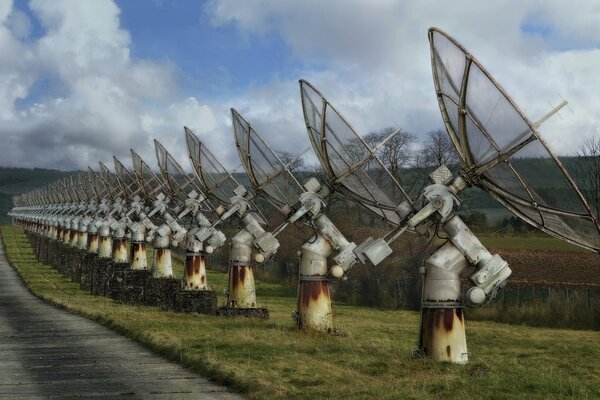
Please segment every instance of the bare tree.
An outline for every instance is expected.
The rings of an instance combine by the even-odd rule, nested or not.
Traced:
[[[422,156],[424,163],[429,166],[436,167],[443,165],[448,165],[458,163],[458,158],[455,149],[448,135],[445,130],[440,129],[433,131],[428,133],[428,138],[424,145]]]
[[[581,190],[588,201],[591,207],[597,215],[600,208],[600,138],[594,137],[586,140],[580,147],[575,162],[575,172],[574,176]]]
[[[289,152],[283,151],[277,151],[277,155],[284,165],[287,165],[291,171],[303,169],[304,165],[304,161],[301,157],[299,158],[295,155]]]
[[[399,131],[378,150],[378,155],[385,165],[396,179],[400,181],[401,175],[400,171],[405,168],[409,167],[414,157],[412,146],[416,143],[416,139],[414,135],[399,128],[393,127],[388,127],[379,131],[370,133],[365,137],[365,141],[373,148],[382,142],[399,129]]]

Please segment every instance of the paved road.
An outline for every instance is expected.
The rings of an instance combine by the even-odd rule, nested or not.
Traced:
[[[237,395],[152,353],[135,343],[94,322],[59,309],[31,295],[7,260],[0,240],[0,399],[67,399],[83,397],[94,399],[209,399],[243,399]]]

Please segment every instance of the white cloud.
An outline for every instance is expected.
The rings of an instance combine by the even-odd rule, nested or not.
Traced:
[[[3,1],[0,7],[0,89],[0,119],[6,122],[0,126],[0,136],[3,140],[3,164],[8,165],[53,167],[58,168],[84,168],[88,165],[96,166],[99,159],[110,163],[114,153],[127,163],[130,146],[135,148],[151,163],[155,163],[152,139],[156,137],[166,142],[177,136],[174,146],[179,154],[183,149],[183,126],[201,118],[208,121],[208,131],[215,127],[211,109],[193,99],[182,101],[177,100],[178,87],[172,65],[131,58],[131,39],[129,33],[120,26],[120,10],[112,0],[100,0],[89,2],[74,0],[61,0],[51,1],[31,0],[28,7],[46,32],[37,40],[24,40],[27,36],[27,24],[23,19],[24,14],[12,7],[12,2]],[[16,101],[28,97],[32,92],[34,83],[43,78],[53,81],[53,92],[44,92],[33,104],[16,109]]]
[[[430,0],[416,2],[341,0],[328,1],[214,0],[206,7],[214,25],[232,24],[246,37],[277,35],[288,45],[298,66],[298,78],[306,78],[318,87],[361,133],[395,124],[419,135],[442,125],[432,85],[427,27],[440,26],[465,44],[506,88],[534,121],[550,108],[546,100],[558,103],[557,91],[569,100],[576,113],[561,112],[563,119],[555,118],[543,126],[543,132],[561,151],[572,152],[583,138],[598,134],[600,102],[596,93],[600,83],[600,35],[595,27],[600,25],[600,9],[593,2],[567,3],[558,0],[526,3],[516,1],[484,2],[472,0],[456,2],[449,6]],[[82,1],[78,0],[30,1],[31,16],[44,27],[42,38],[30,38],[31,21],[8,0],[0,2],[0,137],[3,147],[3,164],[68,168],[96,165],[97,160],[110,161],[112,153],[127,160],[130,146],[154,164],[153,137],[158,138],[183,163],[186,159],[182,125],[190,126],[229,168],[239,164],[233,145],[229,109],[234,106],[256,126],[277,149],[296,152],[308,145],[301,109],[297,79],[280,78],[289,75],[276,73],[270,82],[237,89],[235,95],[222,94],[215,99],[181,98],[173,64],[133,58],[131,54],[132,38],[120,24],[120,10],[112,0]],[[52,92],[36,91],[36,82],[51,80]]]
[[[556,117],[541,127],[552,146],[564,153],[573,153],[584,138],[598,134],[600,101],[596,93],[600,83],[600,54],[597,48],[600,43],[600,35],[595,27],[600,24],[600,7],[593,2],[566,3],[561,1],[533,2],[503,1],[499,2],[463,1],[445,5],[433,0],[414,2],[344,0],[289,2],[266,0],[257,3],[240,0],[214,0],[206,9],[215,25],[234,24],[243,35],[279,35],[290,47],[294,57],[310,64],[323,65],[318,71],[301,71],[303,77],[314,83],[361,132],[397,124],[419,135],[442,126],[432,83],[427,29],[431,26],[439,26],[461,41],[484,64],[530,116],[535,121],[551,108],[546,101],[560,102],[557,92],[568,98],[576,114],[562,112],[562,120]],[[297,87],[289,82],[276,82],[261,89],[276,88],[279,92],[264,95],[257,118],[267,123],[270,115],[281,113],[281,103],[299,107]],[[249,93],[260,92],[261,88],[252,88]]]

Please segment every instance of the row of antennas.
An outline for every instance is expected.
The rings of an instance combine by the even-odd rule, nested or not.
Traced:
[[[573,179],[539,133],[539,126],[565,105],[564,101],[536,122],[531,122],[473,55],[446,33],[431,27],[429,34],[432,67],[437,99],[447,132],[460,160],[459,172],[454,174],[443,164],[429,175],[430,183],[414,199],[400,182],[407,181],[403,170],[392,172],[379,154],[387,144],[394,141],[399,130],[372,148],[317,89],[307,81],[300,80],[301,99],[309,140],[326,175],[323,183],[313,177],[301,182],[249,122],[232,109],[235,146],[250,183],[250,188],[243,187],[191,130],[185,128],[186,142],[194,174],[187,173],[160,143],[155,141],[156,153],[161,173],[157,176],[132,149],[133,173],[115,158],[115,175],[101,163],[99,175],[90,169],[90,180],[72,177],[16,199],[16,206],[95,200],[114,203],[138,213],[137,222],[146,225],[146,233],[167,232],[171,235],[170,246],[185,243],[188,250],[211,252],[223,244],[225,238],[217,231],[218,225],[235,215],[244,227],[231,239],[228,307],[257,307],[253,279],[246,291],[232,287],[233,276],[273,256],[279,247],[278,235],[292,223],[306,224],[313,231],[300,250],[298,306],[295,316],[299,328],[323,331],[334,331],[329,287],[330,279],[344,277],[356,263],[379,264],[393,253],[392,242],[408,231],[423,236],[444,232],[448,239],[425,260],[420,343],[421,353],[437,359],[466,363],[467,355],[462,308],[464,304],[479,306],[489,302],[506,282],[512,271],[502,258],[489,252],[458,216],[461,191],[474,186],[484,190],[519,218],[545,232],[567,242],[595,251],[600,251],[600,227],[596,216]],[[348,240],[326,214],[328,197],[335,192],[340,192],[390,224],[390,231],[377,238],[366,238],[360,245]],[[282,213],[283,221],[270,228],[254,202],[260,196]],[[466,300],[462,298],[461,275],[469,267],[474,268]],[[169,211],[165,229],[152,217]],[[549,180],[557,190],[547,190]],[[114,205],[106,215],[117,213]],[[113,221],[111,229],[116,230],[119,224]],[[132,203],[124,207],[124,198]],[[187,217],[191,222],[181,223]]]

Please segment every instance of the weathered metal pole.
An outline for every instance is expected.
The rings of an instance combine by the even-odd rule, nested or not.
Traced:
[[[155,238],[154,245],[153,263],[152,274],[154,278],[165,278],[173,276],[171,251],[170,246],[170,230],[166,234],[160,229]]]
[[[252,245],[254,238],[246,229],[243,229],[231,239],[231,243],[229,259],[228,280],[228,292],[227,306],[233,308],[252,308],[257,307],[256,292],[252,264]]]
[[[127,239],[126,241],[124,222],[123,224],[120,220],[113,229],[112,242],[112,259],[114,263],[128,263],[128,252]]]
[[[187,251],[186,253],[184,271],[184,279],[183,290],[208,290],[208,286],[206,276],[206,270],[204,254],[203,252],[195,252]]]
[[[438,361],[446,361],[458,363],[466,363],[468,358],[463,311],[460,274],[469,264],[466,258],[449,240],[425,261],[425,274],[421,314],[420,349],[423,355]]]
[[[106,223],[105,223],[100,227],[99,232],[98,257],[104,259],[108,258],[112,258],[112,239],[110,235],[110,229]]]
[[[299,278],[298,287],[297,310],[296,322],[299,329],[326,332],[331,332],[334,330],[333,321],[333,316],[329,283],[327,276],[328,271],[327,264],[327,260],[332,252],[331,244],[318,233],[308,241],[303,244],[300,253]]]

